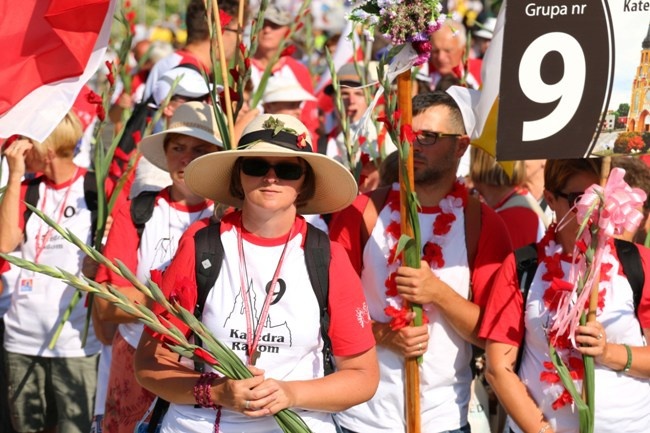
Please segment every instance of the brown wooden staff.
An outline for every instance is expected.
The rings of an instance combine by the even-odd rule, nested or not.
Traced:
[[[587,314],[587,322],[596,320],[596,314],[598,303],[598,289],[600,277],[600,273],[598,272],[594,280],[594,284],[591,289],[589,307]],[[602,159],[601,168],[601,172],[600,185],[604,188],[608,178],[611,168],[611,156],[607,156]]]
[[[417,357],[405,358],[405,405],[406,433],[421,433],[419,364]],[[401,233],[410,237],[414,237],[414,230],[408,215],[408,190],[413,191],[413,149],[410,145],[406,165],[406,177],[400,172],[400,211]],[[397,76],[398,98],[398,105],[401,115],[401,125],[410,125],[412,121],[412,110],[411,95],[412,91],[411,74],[410,69]],[[406,181],[410,182],[410,189],[405,185]],[[400,164],[400,171],[403,170],[404,164]]]
[[[234,130],[234,121],[230,93],[228,70],[228,62],[225,55],[225,50],[223,45],[222,26],[219,11],[218,0],[212,0],[212,14],[216,27],[216,36],[219,52],[219,61],[223,83],[224,89],[223,89],[225,101],[225,110],[227,117],[228,130],[231,138],[233,147],[236,147],[234,140],[235,135]]]

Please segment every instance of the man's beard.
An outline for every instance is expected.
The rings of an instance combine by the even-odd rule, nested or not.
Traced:
[[[422,185],[436,184],[437,183],[448,176],[451,170],[455,173],[457,169],[458,161],[452,156],[445,156],[442,160],[436,161],[434,167],[430,163],[425,166],[420,166],[419,169],[414,172],[414,183]]]
[[[437,168],[426,167],[414,173],[414,182],[417,184],[434,184],[438,182],[445,177],[446,172],[435,169]]]

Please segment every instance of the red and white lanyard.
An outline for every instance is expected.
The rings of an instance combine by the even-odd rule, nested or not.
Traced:
[[[40,256],[44,250],[55,228],[49,226],[45,234],[41,237],[41,231],[45,223],[41,221],[35,239],[35,254],[33,262],[37,264]],[[79,169],[77,168],[74,175],[71,180],[60,203],[60,209],[55,223],[59,226],[65,210],[69,194],[74,183],[76,182]],[[48,187],[45,184],[45,193],[43,198],[42,209],[39,209],[44,213],[46,213],[47,196],[48,196],[47,191]],[[52,211],[55,212],[56,208]]]
[[[247,356],[249,364],[254,365],[257,358],[255,355],[259,340],[262,334],[274,293],[274,289],[276,285],[284,259],[288,244],[293,235],[294,227],[292,226],[282,252],[271,283],[268,289],[263,308],[253,335],[253,322],[254,318],[250,301],[247,285],[244,278],[246,271],[245,259],[243,247],[242,230],[243,232],[243,223],[241,223],[238,232],[238,241],[240,276],[240,285],[243,303],[245,310],[247,330],[246,336],[247,344]]]

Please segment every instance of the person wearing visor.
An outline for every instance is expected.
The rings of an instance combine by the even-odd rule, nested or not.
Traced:
[[[306,127],[292,116],[264,114],[255,118],[244,130],[237,149],[204,156],[195,160],[187,167],[185,181],[194,193],[239,209],[223,216],[218,231],[224,254],[219,275],[207,295],[201,319],[215,337],[232,349],[253,374],[252,379],[236,380],[220,377],[207,365],[200,373],[187,366],[165,345],[164,338],[150,331],[144,333],[136,354],[136,373],[143,387],[171,402],[160,432],[211,432],[215,431],[282,432],[272,415],[285,408],[294,409],[314,432],[334,433],[336,428],[331,414],[369,399],[375,392],[378,381],[378,370],[370,322],[360,282],[343,248],[320,233],[330,247],[328,297],[329,327],[327,333],[337,369],[327,376],[318,303],[305,261],[308,254],[309,236],[318,236],[299,214],[327,213],[346,208],[357,196],[357,185],[349,171],[340,164],[311,150],[311,140]],[[193,312],[196,302],[196,274],[187,271],[195,266],[195,232],[208,224],[207,219],[189,228],[182,239],[175,258],[162,276],[161,288],[168,297],[173,294],[182,306]],[[174,289],[182,279],[187,289],[180,294]],[[168,312],[153,310],[166,318]],[[186,330],[186,326],[176,320],[175,324]]]

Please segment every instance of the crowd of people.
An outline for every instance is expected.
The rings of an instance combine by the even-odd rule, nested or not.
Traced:
[[[495,25],[493,16],[478,26],[451,18],[431,37],[431,58],[413,74],[413,168],[422,257],[419,268],[405,266],[400,257],[400,196],[397,149],[380,117],[383,109],[380,103],[367,122],[364,117],[377,85],[377,62],[354,53],[337,68],[334,81],[319,87],[300,55],[277,55],[295,18],[293,10],[273,1],[264,14],[256,51],[250,56],[251,82],[238,96],[244,103],[227,138],[220,129],[211,98],[224,88],[206,82],[202,73],[212,73],[212,43],[203,0],[189,0],[186,12],[187,40],[170,52],[144,39],[133,44],[132,55],[139,61],[129,86],[118,85],[108,116],[115,130],[129,132],[115,155],[104,192],[115,200],[99,247],[108,259],[122,263],[143,284],[153,278],[167,298],[189,310],[248,367],[251,378],[225,378],[207,364],[177,354],[169,337],[142,325],[134,315],[101,298],[87,303],[74,288],[55,278],[2,262],[0,307],[3,349],[0,379],[0,427],[6,432],[280,432],[274,416],[284,409],[293,409],[313,432],[350,433],[405,432],[405,359],[418,358],[421,431],[441,433],[577,432],[579,420],[573,401],[552,366],[548,341],[558,342],[551,331],[558,305],[555,297],[569,277],[579,225],[574,205],[589,186],[600,181],[599,159],[517,161],[508,173],[486,152],[470,146],[470,132],[463,105],[447,87],[481,88],[481,61]],[[97,265],[35,214],[26,202],[90,245],[96,239],[98,195],[88,135],[94,124],[76,105],[43,143],[19,136],[2,144],[0,251],[34,263],[57,267],[119,291],[127,300],[144,306],[191,337],[191,329],[109,266]],[[650,332],[650,250],[642,246],[648,228],[650,199],[643,204],[644,219],[640,230],[608,244],[599,283],[602,294],[597,316],[563,339],[558,349],[578,384],[583,379],[580,357],[587,354],[596,360],[595,432],[646,432],[650,426],[650,352],[644,343]],[[626,182],[650,193],[650,167],[639,160],[619,156],[612,164],[626,169]],[[222,36],[224,62],[235,58],[241,30],[235,18],[225,23]],[[522,282],[518,252],[526,248],[535,251],[531,274]],[[149,119],[159,107],[162,114],[147,137],[135,138],[145,129],[134,118]],[[423,325],[411,326],[410,303],[423,305]],[[230,17],[238,16],[238,0],[221,0],[218,7]],[[251,96],[263,86],[259,105],[251,106]]]

